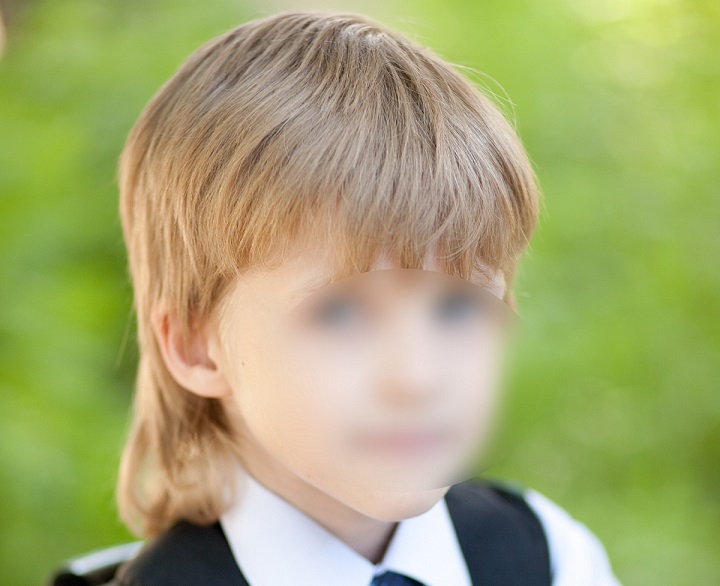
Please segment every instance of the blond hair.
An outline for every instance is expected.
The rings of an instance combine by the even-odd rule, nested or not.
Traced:
[[[149,101],[128,135],[118,166],[121,221],[129,258],[140,351],[132,420],[120,467],[116,496],[122,521],[138,536],[153,537],[182,518],[203,524],[215,521],[229,504],[223,491],[234,485],[233,464],[238,459],[238,439],[218,399],[201,397],[180,386],[167,370],[151,325],[151,315],[162,302],[175,313],[187,340],[198,320],[210,319],[228,287],[242,271],[283,258],[297,238],[317,237],[342,258],[337,276],[368,270],[382,248],[394,250],[403,268],[422,268],[426,253],[435,245],[446,272],[465,278],[487,266],[503,271],[510,301],[516,264],[527,246],[538,219],[540,195],[534,170],[515,131],[497,106],[449,63],[415,41],[360,14],[348,12],[286,11],[243,23],[199,47]]]

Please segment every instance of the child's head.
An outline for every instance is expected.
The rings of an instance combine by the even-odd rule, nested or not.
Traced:
[[[121,467],[118,494],[121,516],[136,533],[152,537],[180,518],[209,523],[225,508],[238,460],[250,466],[284,465],[308,482],[369,515],[390,518],[398,513],[397,500],[354,487],[371,470],[370,459],[347,460],[350,424],[358,434],[397,425],[448,424],[454,411],[419,407],[416,415],[403,419],[404,407],[424,403],[416,389],[433,387],[446,374],[417,357],[435,350],[410,348],[385,371],[377,345],[353,346],[353,353],[306,318],[318,294],[309,291],[327,283],[346,284],[392,316],[416,316],[428,294],[469,282],[478,299],[501,299],[513,307],[512,286],[517,266],[536,226],[540,196],[532,166],[514,130],[493,103],[447,62],[393,30],[358,14],[295,11],[246,22],[198,48],[151,100],[129,134],[119,165],[122,222],[133,283],[140,352],[133,421]],[[470,369],[461,376],[491,388],[493,355],[487,343],[483,371]],[[375,408],[379,400],[396,402],[398,418],[383,418]],[[471,393],[463,395],[476,412],[490,412],[491,392],[471,403]],[[384,392],[379,394],[380,373],[392,373]],[[397,283],[414,282],[407,291]]]

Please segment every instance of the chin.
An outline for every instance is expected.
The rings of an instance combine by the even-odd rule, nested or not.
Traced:
[[[443,498],[449,487],[443,487],[435,489],[409,492],[405,491],[373,491],[366,494],[362,501],[352,504],[355,509],[367,516],[381,521],[396,522],[423,514],[434,506],[437,502]]]

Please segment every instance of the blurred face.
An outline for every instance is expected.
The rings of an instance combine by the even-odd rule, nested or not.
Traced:
[[[371,517],[393,516],[387,509],[400,499],[434,493],[471,476],[473,461],[490,433],[498,394],[505,341],[517,316],[501,299],[505,286],[501,279],[488,288],[433,270],[399,269],[382,260],[370,271],[324,285],[330,269],[308,252],[274,270],[245,275],[226,300],[223,326],[226,377],[232,388],[238,424],[251,449],[319,489]]]

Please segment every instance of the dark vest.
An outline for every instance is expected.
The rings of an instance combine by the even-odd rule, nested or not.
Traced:
[[[522,495],[522,487],[517,483],[477,477],[452,485],[444,497],[474,586],[551,586],[551,579],[549,547],[541,523]],[[185,521],[181,521],[149,543],[132,559],[120,566],[111,585],[122,586],[250,586],[236,563],[219,521],[205,527]]]

